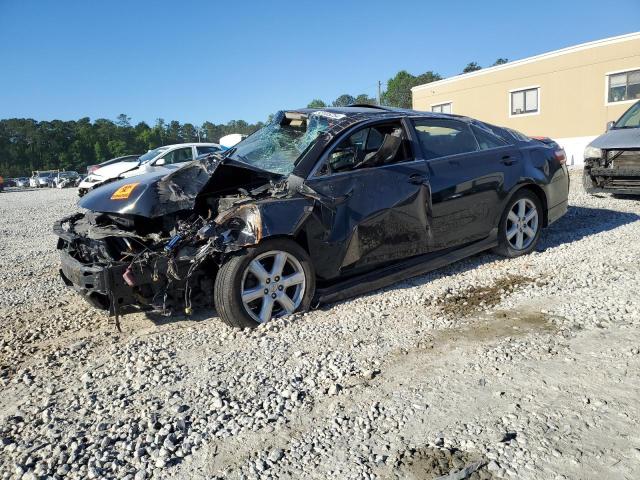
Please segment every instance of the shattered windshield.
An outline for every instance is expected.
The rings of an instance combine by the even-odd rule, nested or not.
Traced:
[[[263,170],[282,175],[289,175],[303,152],[311,146],[321,133],[327,131],[337,119],[329,115],[322,115],[326,112],[315,112],[309,115],[297,112],[278,112],[273,121],[237,145],[230,157]]]
[[[616,123],[614,127],[615,129],[624,128],[640,128],[640,102],[638,102],[625,112],[622,116]]]

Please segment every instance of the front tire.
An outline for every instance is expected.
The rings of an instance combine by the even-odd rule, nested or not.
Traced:
[[[499,245],[493,251],[498,254],[510,258],[516,257],[530,253],[536,246],[542,229],[543,215],[542,206],[539,197],[529,190],[519,190],[509,201],[500,221],[498,235]]]
[[[315,290],[315,273],[309,257],[305,250],[292,240],[279,238],[264,241],[257,246],[249,249],[244,254],[231,257],[221,266],[214,283],[214,301],[216,309],[222,320],[230,326],[238,328],[252,328],[268,321],[272,318],[288,315],[297,311],[304,311],[309,309]]]

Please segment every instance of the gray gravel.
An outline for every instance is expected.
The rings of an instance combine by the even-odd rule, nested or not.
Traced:
[[[74,190],[11,191],[0,194],[0,317],[4,325],[0,335],[0,478],[319,478],[462,478],[512,478],[561,479],[640,478],[640,299],[637,293],[640,277],[640,199],[585,196],[577,175],[573,175],[570,214],[544,232],[537,253],[511,261],[487,253],[374,293],[309,313],[273,321],[252,331],[233,331],[207,311],[190,318],[149,318],[142,314],[123,317],[123,334],[118,334],[106,315],[89,307],[57,279],[58,258],[50,228],[54,220],[76,209]]]

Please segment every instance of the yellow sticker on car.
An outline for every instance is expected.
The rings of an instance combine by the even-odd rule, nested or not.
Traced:
[[[116,190],[111,196],[111,200],[121,200],[128,199],[133,191],[140,182],[136,183],[126,184]]]

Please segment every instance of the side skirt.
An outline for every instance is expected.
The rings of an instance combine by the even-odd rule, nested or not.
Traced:
[[[407,259],[399,263],[381,268],[368,273],[339,282],[328,287],[316,290],[313,305],[319,305],[335,302],[360,295],[364,293],[383,288],[397,282],[432,271],[494,247],[498,245],[497,236],[497,229],[495,229],[488,238],[465,246],[442,252],[435,252]]]

